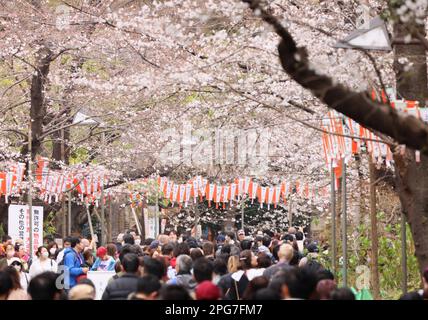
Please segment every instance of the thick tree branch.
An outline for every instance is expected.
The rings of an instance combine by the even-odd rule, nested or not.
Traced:
[[[371,100],[366,93],[360,93],[354,92],[339,84],[334,84],[332,79],[324,75],[319,75],[316,71],[311,69],[307,60],[307,54],[305,48],[298,48],[291,34],[279,22],[275,17],[262,8],[258,0],[244,0],[242,1],[248,3],[253,11],[259,12],[262,19],[273,27],[276,33],[281,37],[281,41],[278,47],[281,63],[285,71],[289,76],[303,87],[309,90],[329,107],[339,112],[356,121],[366,127],[378,131],[391,137],[401,144],[405,144],[428,155],[428,126],[422,121],[412,116],[401,115],[394,109],[387,105],[381,104]]]

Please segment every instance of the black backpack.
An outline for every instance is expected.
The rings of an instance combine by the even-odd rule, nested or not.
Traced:
[[[250,281],[249,280],[245,273],[244,273],[240,279],[241,280],[237,281],[232,278],[231,285],[231,286],[227,291],[225,295],[227,299],[232,300],[242,300],[242,296]]]

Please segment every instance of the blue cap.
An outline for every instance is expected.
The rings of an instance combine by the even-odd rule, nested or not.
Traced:
[[[150,245],[150,249],[154,249],[158,248],[158,247],[160,244],[161,243],[157,240],[153,241]]]

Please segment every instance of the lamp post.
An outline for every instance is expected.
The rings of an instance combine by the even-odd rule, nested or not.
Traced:
[[[357,19],[357,29],[353,31],[346,37],[342,40],[338,41],[333,47],[337,48],[363,50],[392,51],[391,40],[385,22],[378,16],[370,20],[370,9],[365,3],[360,6],[361,14]],[[378,296],[379,285],[378,281],[377,254],[377,226],[375,200],[375,187],[370,187],[371,208],[371,228],[373,260],[372,263],[372,279],[378,283],[373,283],[373,287],[375,291],[375,296]],[[347,281],[347,262],[346,207],[346,192],[344,192],[342,202],[342,234],[344,266],[343,267],[343,282],[346,287]],[[343,162],[343,183],[342,188],[346,189],[346,166]],[[375,168],[370,164],[371,179]],[[403,266],[403,273],[406,270]],[[403,256],[406,254],[403,250]]]
[[[73,124],[77,126],[98,126],[102,129],[104,127],[103,123],[97,120],[92,117],[87,115],[80,111],[78,111],[75,115],[73,119]],[[101,213],[100,217],[101,229],[101,244],[106,244],[106,237],[105,216],[104,191],[104,176],[101,185]],[[69,213],[68,211],[69,219],[69,231],[71,228],[71,205],[69,202]],[[105,141],[105,134],[103,131],[101,134],[101,145],[104,145]],[[90,219],[90,215],[88,210],[88,219]],[[71,192],[68,196],[70,197]]]

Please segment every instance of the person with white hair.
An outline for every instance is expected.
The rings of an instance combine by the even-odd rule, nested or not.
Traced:
[[[117,237],[116,248],[117,246],[117,252],[120,252],[122,248],[123,244],[123,241],[124,233],[119,233]]]
[[[269,280],[278,272],[282,270],[286,270],[290,268],[290,262],[293,258],[294,254],[294,250],[292,246],[289,244],[282,244],[279,249],[278,253],[279,261],[278,263],[269,267],[263,272],[263,276],[264,276]]]
[[[177,273],[176,277],[172,279],[167,282],[168,285],[179,285],[185,288],[190,291],[194,290],[197,284],[191,273],[192,266],[193,262],[191,257],[184,254],[182,254],[177,257],[176,265],[176,269]]]

